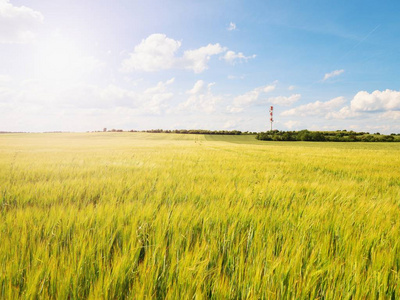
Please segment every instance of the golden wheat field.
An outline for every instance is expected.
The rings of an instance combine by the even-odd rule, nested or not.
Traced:
[[[157,299],[325,299],[400,298],[400,143],[354,143],[264,142],[255,140],[253,136],[220,136],[132,133],[51,133],[45,134],[0,134],[0,299],[124,299],[152,298]]]

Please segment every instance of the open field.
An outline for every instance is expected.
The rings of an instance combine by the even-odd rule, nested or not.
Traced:
[[[272,142],[258,141],[252,136],[215,136],[137,133],[106,133],[64,134],[2,134],[0,140],[0,298],[109,299],[153,297],[174,299],[207,298],[294,298],[298,299],[319,298],[400,298],[400,143],[350,143]]]

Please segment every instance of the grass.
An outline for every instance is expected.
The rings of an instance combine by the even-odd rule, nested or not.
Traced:
[[[400,145],[395,143],[346,143],[264,142],[255,140],[253,136],[217,136],[135,133],[104,133],[64,134],[0,134],[0,292],[0,298],[104,299],[139,298],[179,299],[200,298],[291,298],[295,299],[332,298],[400,298]]]

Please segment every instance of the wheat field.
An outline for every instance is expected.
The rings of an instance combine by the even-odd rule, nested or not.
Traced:
[[[217,136],[139,133],[49,133],[45,134],[0,134],[0,299],[139,299],[143,298],[166,299],[327,299],[400,298],[400,143],[378,143],[263,142],[255,140],[254,136]]]

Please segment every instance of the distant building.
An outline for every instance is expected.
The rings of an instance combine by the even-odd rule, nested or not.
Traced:
[[[103,128],[103,132],[106,132],[107,130],[107,128]]]

